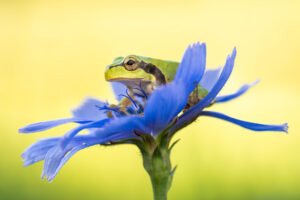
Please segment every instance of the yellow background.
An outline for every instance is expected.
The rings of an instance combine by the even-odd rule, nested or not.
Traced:
[[[103,74],[106,65],[110,63],[114,57],[132,54],[179,61],[187,45],[196,41],[207,42],[207,68],[213,68],[222,65],[234,46],[238,47],[234,71],[222,93],[234,92],[242,84],[251,82],[258,78],[262,82],[239,99],[226,104],[216,105],[209,110],[219,111],[237,118],[254,122],[279,124],[289,122],[289,134],[274,132],[252,132],[220,120],[204,117],[179,133],[177,137],[182,139],[173,151],[172,160],[173,165],[179,164],[168,199],[263,199],[300,199],[300,150],[299,121],[300,25],[300,1],[175,1],[75,1],[1,0],[0,5],[0,90],[1,94],[0,125],[0,199],[108,199],[148,200],[152,199],[151,185],[146,173],[142,167],[141,156],[134,146],[120,146],[109,148],[96,146],[77,153],[62,169],[52,183],[40,180],[42,162],[23,169],[20,155],[25,148],[39,138],[63,134],[74,125],[67,125],[44,132],[27,135],[18,134],[17,129],[30,123],[66,117],[70,116],[69,110],[75,107],[88,95],[111,101],[113,97],[109,84],[105,82]]]

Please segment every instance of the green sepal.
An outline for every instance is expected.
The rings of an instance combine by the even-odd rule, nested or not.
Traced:
[[[141,138],[143,142],[149,149],[147,150],[152,151],[154,150],[156,145],[155,144],[155,139],[149,134],[140,132],[136,130],[133,130],[133,131],[135,134],[136,135]]]
[[[171,178],[169,183],[169,187],[168,190],[171,188],[173,180],[174,175],[177,168],[177,164],[172,170],[170,174],[170,178]]]
[[[180,140],[181,139],[178,139],[172,143],[168,150],[169,152],[170,154],[171,152],[171,151],[174,147]]]
[[[171,124],[160,133],[158,135],[156,138],[156,145],[158,146],[162,146],[166,147],[168,146],[171,139],[169,136],[170,136],[169,130],[175,125],[178,119],[177,117],[176,117]]]

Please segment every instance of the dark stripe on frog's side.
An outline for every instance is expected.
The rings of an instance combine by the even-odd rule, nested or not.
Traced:
[[[147,63],[143,61],[141,61],[138,66],[138,68],[140,68],[144,70],[146,72],[151,74],[156,78],[157,84],[158,85],[165,85],[167,83],[166,80],[165,76],[164,75],[161,71],[161,70],[156,67],[156,66],[151,63]]]

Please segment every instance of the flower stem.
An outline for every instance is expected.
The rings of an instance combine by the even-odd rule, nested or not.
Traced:
[[[154,200],[167,200],[167,194],[171,186],[173,177],[176,167],[173,170],[170,161],[170,153],[172,149],[177,142],[177,141],[170,145],[170,142],[174,134],[168,133],[169,129],[176,123],[177,119],[175,119],[174,122],[154,138],[149,134],[142,133],[135,130],[134,129],[134,133],[142,139],[140,140],[133,139],[132,143],[136,144],[140,150],[142,154],[143,160],[143,165],[145,169],[148,173],[150,177],[152,185],[153,191]]]
[[[154,200],[167,200],[167,195],[168,191],[170,188],[172,180],[171,165],[169,152],[167,150],[157,147],[154,151],[152,155],[147,154],[143,156],[144,163],[144,167],[148,173],[150,177],[152,185],[154,197]]]
[[[156,177],[150,176],[153,189],[153,192],[154,200],[167,200],[168,184],[169,177]]]

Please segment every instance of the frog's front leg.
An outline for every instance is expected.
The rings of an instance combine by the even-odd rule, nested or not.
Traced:
[[[115,109],[116,111],[117,112],[122,115],[129,115],[129,111],[128,113],[127,108],[133,104],[134,98],[135,98],[134,93],[132,88],[128,87],[128,92],[126,96],[124,93],[124,96],[119,102],[117,105],[113,104],[110,104],[108,107],[112,109]],[[114,111],[110,111],[106,113],[109,118],[113,118],[114,117],[113,113]]]
[[[123,99],[121,99],[121,100],[118,105],[119,105],[121,111],[126,111],[126,108],[130,106],[132,103],[133,105],[134,98],[135,98],[133,89],[131,87],[127,86],[128,91],[126,96],[125,94]]]

